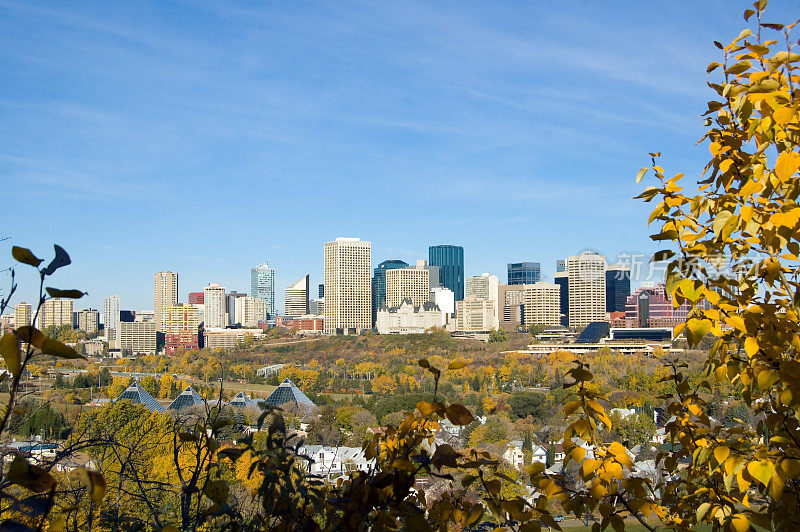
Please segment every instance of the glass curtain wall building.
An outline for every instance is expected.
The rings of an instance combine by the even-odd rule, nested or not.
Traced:
[[[264,300],[266,303],[266,309],[269,317],[275,316],[275,270],[268,265],[268,263],[264,263],[251,269],[251,296]]]
[[[454,245],[438,245],[429,247],[429,265],[439,267],[439,283],[444,287],[453,291],[455,301],[460,301],[464,299],[465,285],[464,260],[464,254],[463,247]]]
[[[541,280],[541,264],[537,262],[522,262],[518,263],[509,263],[507,267],[508,272],[507,283],[509,285],[535,284]]]

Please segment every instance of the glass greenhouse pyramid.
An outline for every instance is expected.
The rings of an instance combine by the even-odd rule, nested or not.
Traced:
[[[190,386],[180,393],[167,408],[170,410],[178,410],[195,406],[204,405],[205,401],[201,395]]]
[[[295,403],[300,406],[309,407],[313,407],[314,403],[289,379],[287,378],[274,390],[266,400],[266,404],[273,406],[280,406],[286,403],[291,402]]]
[[[165,407],[162,405],[143,388],[137,382],[133,382],[114,402],[121,400],[128,400],[135,404],[140,404],[152,411],[155,411],[161,413],[165,412]]]
[[[229,405],[236,407],[249,407],[258,408],[256,402],[251,399],[242,392],[240,392],[230,401]]]

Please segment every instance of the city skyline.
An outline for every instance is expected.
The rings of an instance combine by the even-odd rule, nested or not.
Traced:
[[[466,276],[487,272],[502,276],[508,262],[541,261],[543,280],[551,282],[555,261],[591,248],[613,260],[619,253],[653,253],[646,223],[649,207],[631,198],[644,188],[633,181],[637,170],[648,163],[648,152],[661,151],[666,172],[698,176],[708,153],[695,143],[703,134],[700,116],[712,92],[705,88],[707,59],[716,55],[712,40],[726,42],[739,34],[742,16],[718,3],[630,4],[623,11],[587,1],[561,6],[462,4],[459,11],[422,3],[320,6],[300,3],[280,6],[152,4],[142,9],[96,2],[79,5],[0,2],[0,27],[7,45],[0,50],[5,82],[0,87],[0,171],[13,205],[1,214],[7,245],[0,247],[0,267],[11,266],[10,245],[26,246],[45,258],[56,242],[72,255],[73,267],[57,274],[52,284],[90,292],[75,305],[100,309],[106,296],[117,293],[123,308],[150,308],[152,273],[167,269],[181,273],[180,301],[212,282],[248,293],[248,269],[266,256],[276,269],[276,304],[281,311],[284,287],[307,273],[316,285],[323,277],[319,243],[346,234],[373,241],[373,265],[393,257],[411,263],[426,257],[429,244],[452,243],[465,247]],[[20,269],[15,303],[34,300],[36,276]],[[774,19],[791,18],[789,3],[770,7]]]

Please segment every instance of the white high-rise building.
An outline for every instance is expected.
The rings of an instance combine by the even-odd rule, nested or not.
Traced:
[[[166,312],[168,307],[176,305],[178,301],[178,274],[168,271],[163,271],[154,274],[154,313],[157,332],[166,332],[168,326],[167,322],[168,320]]]
[[[605,278],[606,262],[605,257],[593,252],[584,252],[579,255],[567,258],[569,314],[569,327],[584,327],[590,323],[605,320],[606,316],[606,283]]]
[[[497,276],[486,273],[480,274],[482,275],[470,277],[465,280],[465,298],[472,296],[480,300],[491,301],[494,309],[493,314],[492,329],[498,329],[500,320],[499,289],[499,280]]]
[[[111,295],[104,299],[103,316],[103,320],[106,339],[111,349],[118,348],[115,339],[115,331],[119,330],[120,314],[120,305],[119,296],[115,295]]]
[[[309,314],[309,275],[306,275],[285,289],[285,315],[295,317]]]
[[[31,305],[25,302],[21,302],[14,307],[14,327],[17,328],[32,325],[32,309]]]
[[[455,315],[455,296],[453,291],[440,285],[431,289],[430,296],[430,300],[435,303],[442,313],[444,320],[443,322],[446,326]]]
[[[541,282],[524,285],[524,326],[535,325],[560,326],[560,286],[556,284]]]
[[[411,300],[411,306],[420,306],[430,299],[430,271],[425,260],[418,260],[416,266],[389,269],[385,270],[386,282],[386,304],[387,308],[399,307],[407,299]]]
[[[251,291],[250,296],[259,298],[265,301],[267,306],[267,312],[272,317],[275,313],[275,270],[265,262],[251,269]]]
[[[204,290],[204,324],[205,328],[225,328],[228,324],[228,320],[226,319],[225,288],[216,283],[210,283]]]
[[[370,329],[372,325],[371,298],[372,283],[371,278],[371,243],[357,238],[338,238],[334,241],[324,243],[324,278],[325,294],[324,317],[324,333],[329,334],[357,334],[361,331]]]
[[[38,319],[38,328],[43,330],[51,326],[59,327],[64,325],[68,325],[74,328],[73,311],[73,300],[64,298],[54,298],[45,301],[40,311]]]

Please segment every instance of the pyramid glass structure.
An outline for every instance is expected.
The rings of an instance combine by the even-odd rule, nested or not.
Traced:
[[[204,398],[189,385],[181,394],[179,394],[167,408],[169,410],[178,410],[195,406],[202,405],[205,403]]]
[[[228,403],[232,406],[241,408],[248,407],[258,408],[258,405],[251,399],[242,392],[240,392]]]
[[[313,407],[314,403],[289,379],[287,378],[274,390],[266,400],[266,404],[273,406],[280,406],[286,403],[292,402],[300,406],[309,407]]]
[[[143,388],[137,382],[133,382],[114,402],[121,400],[128,400],[135,404],[140,404],[152,411],[161,413],[165,412],[165,407],[162,405],[155,399]]]

